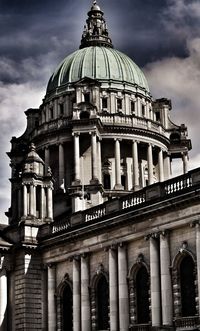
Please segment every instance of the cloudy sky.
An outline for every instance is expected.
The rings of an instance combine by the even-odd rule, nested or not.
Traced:
[[[87,12],[91,5],[91,0],[0,0],[0,142],[0,221],[4,218],[3,213],[9,208],[10,186],[8,179],[10,175],[9,160],[5,153],[10,149],[10,140],[12,136],[19,136],[25,130],[25,117],[24,112],[27,108],[39,106],[45,93],[47,82],[56,65],[68,54],[79,47],[80,39]],[[116,48],[128,54],[145,72],[154,98],[167,97],[172,99],[173,105],[172,117],[177,124],[186,123],[194,147],[190,155],[190,169],[200,165],[200,150],[199,146],[200,132],[200,32],[200,0],[109,0],[99,0],[98,2],[104,11],[111,37]]]

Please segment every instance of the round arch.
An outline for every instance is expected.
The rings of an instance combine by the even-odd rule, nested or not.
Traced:
[[[197,311],[197,308],[195,298],[196,294],[198,290],[197,288],[197,284],[196,257],[192,251],[188,249],[188,245],[187,242],[183,242],[181,247],[175,256],[172,261],[172,283],[174,303],[174,310],[175,318],[185,317],[195,315]]]
[[[102,264],[101,263],[98,267],[96,272],[91,281],[91,317],[93,322],[92,325],[92,329],[93,331],[100,330],[107,330],[109,327],[109,277],[107,272],[105,272]]]
[[[58,324],[60,327],[59,331],[72,331],[73,329],[73,284],[68,275],[67,272],[61,282],[57,288],[56,294],[57,298],[57,312]]]
[[[128,279],[129,279],[130,306],[130,317],[131,325],[138,324],[148,324],[150,319],[149,294],[150,283],[149,276],[150,273],[149,266],[145,263],[143,254],[139,254],[136,262],[129,271]]]

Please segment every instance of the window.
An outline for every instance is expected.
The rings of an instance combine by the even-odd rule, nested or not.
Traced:
[[[135,114],[135,102],[133,101],[131,101],[131,113],[134,114]]]
[[[111,189],[111,185],[110,176],[109,174],[104,174],[104,179],[103,177],[104,185],[104,189]]]
[[[160,121],[160,112],[156,112],[155,115],[156,117],[156,121]]]
[[[90,103],[90,93],[85,93],[84,96],[84,100],[86,103]]]
[[[149,285],[148,274],[146,269],[145,266],[142,266],[138,271],[136,277],[136,287],[137,307],[137,323],[140,324],[144,324],[149,322]]]
[[[196,313],[196,307],[195,296],[196,298],[195,291],[195,282],[194,267],[194,263],[191,257],[189,255],[185,257],[184,257],[180,265],[180,277],[181,297],[181,301],[182,315],[183,317],[190,316],[194,316]]]
[[[117,108],[118,112],[120,110],[122,110],[122,99],[117,99]]]
[[[106,278],[103,274],[98,281],[97,286],[97,329],[100,330],[108,330],[109,326],[109,308],[108,310],[109,302],[109,292],[108,283]]]
[[[62,116],[64,113],[64,104],[62,102],[59,106],[60,110],[60,115]]]
[[[50,108],[49,111],[49,115],[50,119],[53,119],[53,108]]]
[[[142,105],[142,116],[145,116],[145,107],[146,106]]]
[[[126,176],[125,175],[121,175],[121,183],[125,190],[126,186]]]
[[[63,331],[72,331],[73,329],[73,304],[72,291],[68,283],[66,285],[63,292],[63,305],[62,309],[63,323]]]
[[[108,105],[107,98],[105,97],[103,98],[102,99],[102,109],[107,109]]]
[[[90,117],[90,113],[87,111],[82,111],[80,114],[80,119],[89,119]]]

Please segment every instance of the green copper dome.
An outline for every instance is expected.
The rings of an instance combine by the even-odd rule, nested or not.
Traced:
[[[137,65],[126,55],[119,51],[109,47],[97,46],[91,46],[78,50],[66,57],[62,63],[58,67],[50,79],[47,89],[47,93],[52,91],[69,83],[73,83],[87,77],[97,80],[101,82],[110,81],[123,82],[127,84],[135,85],[149,92],[149,89],[147,81],[143,73]]]

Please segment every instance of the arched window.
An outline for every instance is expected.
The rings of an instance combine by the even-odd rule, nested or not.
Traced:
[[[182,260],[180,264],[180,278],[181,296],[181,300],[182,316],[184,317],[189,316],[193,316],[196,314],[195,291],[195,268],[193,260],[191,256],[187,255]]]
[[[66,284],[63,291],[63,305],[62,309],[63,323],[63,331],[72,331],[73,329],[73,311],[72,313],[73,305],[72,292],[71,288],[69,284]]]
[[[141,267],[138,271],[136,277],[136,287],[137,307],[137,323],[140,324],[144,324],[149,322],[149,279],[147,271],[145,267],[146,266],[141,266]]]
[[[103,274],[99,279],[97,283],[96,293],[97,295],[97,330],[107,330],[109,327],[109,308],[108,310],[109,302],[109,292],[108,283],[106,278]]]
[[[88,111],[82,111],[80,114],[80,119],[89,119],[90,117],[90,115]]]

